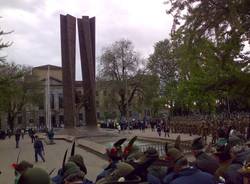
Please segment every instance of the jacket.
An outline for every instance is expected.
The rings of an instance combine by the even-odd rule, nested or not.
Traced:
[[[243,183],[243,179],[242,175],[238,172],[237,172],[243,165],[244,161],[248,158],[250,154],[250,150],[244,150],[246,151],[242,151],[237,154],[235,159],[233,160],[231,164],[228,168],[225,174],[225,176],[226,184],[241,184]]]
[[[186,168],[180,171],[170,183],[171,184],[214,184],[216,183],[215,180],[214,176],[213,176],[210,174],[202,171],[196,168],[190,167],[188,168]]]
[[[194,166],[195,166],[199,169],[204,172],[210,173],[210,174],[214,175],[216,171],[219,167],[219,165],[218,161],[206,153],[204,152],[199,153],[196,157],[196,161],[194,162]]]

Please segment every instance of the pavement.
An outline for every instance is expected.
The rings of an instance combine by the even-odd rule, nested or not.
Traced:
[[[21,149],[19,161],[24,160],[31,162],[35,167],[39,167],[43,168],[48,172],[55,168],[56,169],[52,175],[52,176],[56,174],[58,169],[61,168],[64,153],[67,148],[71,148],[71,142],[74,138],[73,136],[63,135],[56,135],[55,137],[60,140],[55,140],[56,144],[50,145],[44,144],[45,148],[45,156],[46,162],[39,161],[37,164],[34,160],[34,155],[33,144],[31,144],[31,140],[28,135],[25,135],[25,138],[20,140],[20,148],[18,149],[15,148],[15,143],[14,136],[10,139],[0,140],[0,170],[2,173],[0,176],[0,184],[13,183],[14,179],[14,171],[11,167],[12,163],[16,162],[17,156]],[[76,141],[78,147],[76,147],[76,153],[83,155],[85,162],[86,166],[88,170],[87,178],[95,182],[96,175],[100,173],[107,164],[107,162],[104,158],[106,147],[108,142],[113,142],[121,138],[130,138],[136,135],[142,140],[165,143],[167,141],[174,141],[179,134],[170,133],[169,137],[162,134],[160,137],[157,132],[152,132],[151,129],[147,129],[143,132],[139,130],[123,131],[119,133],[114,129],[100,129],[101,133],[96,133],[96,136],[90,136],[84,135]],[[197,135],[190,136],[189,134],[181,134],[181,141],[189,145],[191,142]],[[87,132],[90,134],[92,132]]]
[[[179,133],[170,133],[168,138],[167,134],[165,138],[164,132],[161,132],[161,136],[159,136],[156,130],[153,133],[150,128],[146,129],[144,130],[146,131],[141,131],[137,129],[133,130],[128,130],[122,131],[119,133],[118,134],[118,130],[114,129],[102,129],[100,130],[112,133],[111,132],[120,137],[131,137],[137,135],[135,136],[147,138],[157,139],[165,141],[172,141],[176,139],[179,134],[181,137],[181,141],[187,142],[189,141],[191,142],[194,138],[198,137],[198,135],[194,135],[190,136],[189,134]],[[208,136],[208,142],[212,141],[211,140],[211,136]]]
[[[55,140],[56,144],[52,145],[46,145],[44,142],[45,150],[45,156],[46,162],[39,161],[37,164],[34,160],[34,155],[33,144],[31,144],[31,139],[26,134],[24,140],[20,139],[20,148],[18,149],[15,148],[15,143],[14,136],[10,139],[0,140],[0,170],[2,173],[0,176],[0,184],[14,183],[14,171],[11,167],[12,163],[16,162],[17,156],[21,149],[19,161],[24,160],[31,162],[36,167],[40,167],[44,169],[49,172],[53,169],[56,168],[52,175],[52,176],[56,174],[58,169],[61,168],[64,153],[67,148],[71,149],[71,144],[63,140]],[[76,147],[76,153],[83,155],[86,166],[88,170],[87,178],[95,182],[96,175],[101,172],[107,163],[105,160],[85,150]]]

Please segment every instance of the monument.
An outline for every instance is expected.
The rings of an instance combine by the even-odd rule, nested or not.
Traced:
[[[75,84],[74,86],[75,80],[75,62],[76,30],[76,18],[70,15],[60,15],[61,38],[61,49],[62,65],[63,91],[63,95],[64,117],[64,124],[65,128],[73,128],[75,125]]]
[[[85,110],[85,115],[86,123],[87,127],[96,127],[97,123],[96,117],[95,96],[95,17],[91,18],[87,16],[83,16],[81,19],[77,19],[80,49],[81,67],[82,65],[83,91],[84,91],[83,102]],[[74,128],[76,119],[75,102],[75,85],[74,87],[75,79],[75,64],[76,26],[76,18],[70,15],[60,15],[61,27],[61,45],[62,59],[63,81],[63,87],[64,109],[64,120],[65,128]]]
[[[77,18],[80,49],[81,62],[82,70],[82,74],[84,90],[84,99],[85,115],[86,121],[88,126],[96,126],[96,118],[95,97],[95,19],[94,17],[89,19],[89,17],[87,16],[83,16],[82,19],[78,19]]]

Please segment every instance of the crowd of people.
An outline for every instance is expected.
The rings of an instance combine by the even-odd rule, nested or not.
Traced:
[[[126,139],[119,139],[111,148],[107,148],[107,154],[109,162],[108,166],[97,176],[95,181],[91,181],[86,177],[87,171],[87,166],[85,165],[83,156],[75,153],[75,142],[73,143],[70,156],[67,160],[68,151],[66,151],[62,162],[62,166],[57,172],[56,176],[50,177],[54,171],[46,171],[40,168],[35,167],[30,163],[26,161],[13,164],[15,176],[15,184],[89,184],[93,183],[100,184],[130,183],[166,184],[217,184],[221,183],[230,184],[250,184],[250,142],[246,140],[237,131],[233,131],[228,136],[226,132],[218,134],[218,138],[216,142],[213,146],[206,144],[201,136],[194,139],[190,146],[195,160],[190,160],[189,156],[185,155],[182,150],[179,137],[176,139],[175,143],[167,142],[165,146],[165,155],[161,158],[156,149],[149,147],[145,152],[141,152],[136,143],[137,138],[135,135],[127,144]],[[37,155],[41,156],[42,160],[45,161],[41,153],[43,151],[40,140],[36,135],[34,145],[37,160]]]
[[[186,122],[184,125],[182,119],[163,119],[159,118],[149,122],[151,130],[157,132],[160,137],[162,130],[166,137],[169,132],[178,133],[188,133],[191,135],[196,135],[190,146],[192,156],[184,154],[184,150],[181,146],[181,141],[179,136],[175,142],[166,142],[165,147],[165,154],[160,157],[157,150],[149,146],[147,150],[142,152],[136,143],[137,139],[136,136],[128,141],[121,139],[115,142],[111,148],[107,148],[106,153],[109,163],[97,177],[93,182],[86,177],[88,166],[85,165],[83,156],[75,153],[75,141],[73,142],[70,156],[67,160],[68,151],[66,151],[62,162],[62,166],[57,172],[56,176],[51,177],[54,170],[48,171],[35,167],[27,161],[23,161],[12,164],[15,175],[14,184],[89,184],[93,183],[100,184],[130,183],[157,184],[250,184],[250,127],[249,116],[239,116],[235,115],[230,117],[202,118],[185,118]],[[39,157],[45,163],[43,143],[31,128],[29,135],[34,146],[35,156],[36,163]],[[15,132],[15,139],[22,137],[22,131],[18,128]],[[208,142],[206,138],[208,135],[212,136],[212,142]],[[47,135],[52,138],[54,134],[52,130]]]

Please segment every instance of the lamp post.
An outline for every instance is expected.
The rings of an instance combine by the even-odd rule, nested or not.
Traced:
[[[47,77],[46,84],[46,90],[45,94],[46,102],[46,124],[48,129],[50,130],[51,128],[51,116],[50,101],[50,66],[48,65]]]

